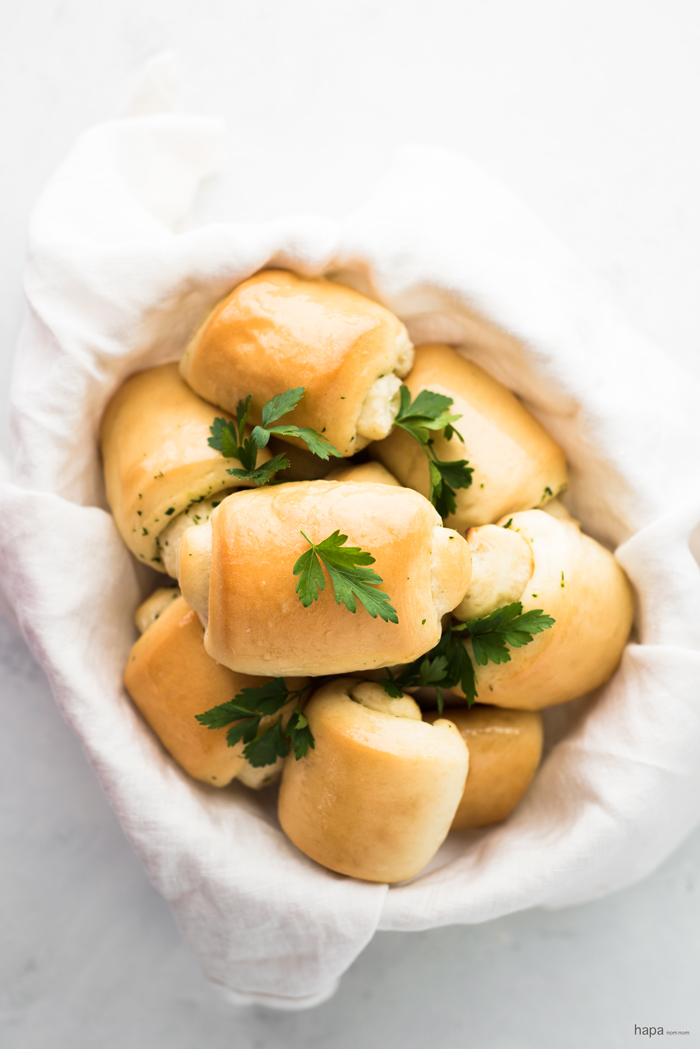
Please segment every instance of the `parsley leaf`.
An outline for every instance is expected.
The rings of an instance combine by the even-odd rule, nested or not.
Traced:
[[[442,697],[440,689],[450,689],[460,684],[467,698],[470,707],[476,695],[473,665],[461,638],[454,634],[449,626],[435,647],[405,667],[396,678],[389,670],[390,680],[384,679],[380,683],[391,696],[398,697],[401,693],[401,689],[431,685],[438,691],[439,708],[442,712]]]
[[[313,749],[315,745],[314,738],[309,727],[307,719],[300,709],[297,708],[292,714],[286,727],[285,731],[297,760],[305,756],[310,746]]]
[[[278,712],[289,700],[291,694],[287,688],[284,679],[280,677],[268,682],[261,686],[244,687],[235,699],[250,710],[258,710],[262,716],[270,716]]]
[[[278,757],[286,757],[292,748],[297,759],[305,755],[309,747],[314,748],[314,738],[300,707],[301,697],[308,688],[292,691],[288,689],[283,678],[279,677],[259,687],[246,687],[231,700],[217,706],[195,717],[200,724],[211,729],[220,729],[232,724],[227,734],[227,745],[233,746],[242,741],[246,744],[242,754],[254,768],[274,764]],[[260,725],[263,717],[271,717],[296,698],[297,704],[285,727],[280,717],[260,733]]]
[[[196,715],[197,720],[204,726],[213,729],[224,728],[233,721],[251,716],[251,708],[236,701],[241,699],[240,695],[235,699],[221,704],[200,715]]]
[[[480,666],[505,663],[512,659],[507,647],[522,647],[533,640],[533,636],[553,626],[556,621],[541,610],[532,610],[523,614],[521,602],[515,602],[494,611],[487,616],[460,623],[450,624],[434,648],[407,666],[396,676],[388,669],[388,677],[380,682],[390,696],[399,697],[402,689],[432,685],[438,693],[438,707],[441,714],[443,703],[441,689],[451,689],[459,684],[466,697],[468,706],[472,705],[477,697],[475,669],[465,644],[466,637],[471,638],[475,663]]]
[[[430,436],[428,431],[442,430],[459,419],[462,415],[452,415],[447,410],[453,403],[452,398],[427,390],[422,390],[412,403],[409,389],[404,384],[400,390],[400,406],[394,423],[403,428],[423,444],[427,444]]]
[[[541,610],[532,610],[519,616],[512,621],[505,636],[508,643],[514,647],[520,647],[532,641],[532,636],[552,627],[556,621]]]
[[[250,406],[252,401],[252,395],[249,394],[244,400],[240,399],[237,405],[236,415],[238,427],[239,444],[243,444],[243,437],[245,426],[246,426],[250,410]]]
[[[249,745],[254,740],[258,731],[260,724],[260,718],[250,717],[240,721],[229,729],[227,736],[227,742],[228,746],[235,746],[240,740]]]
[[[268,433],[283,436],[294,436],[302,439],[313,454],[324,460],[328,460],[330,456],[341,457],[339,452],[326,438],[310,428],[301,428],[289,425],[270,427]]]
[[[556,621],[541,610],[531,610],[523,614],[521,602],[515,602],[498,609],[486,616],[452,627],[457,631],[467,631],[473,640],[492,633],[503,637],[506,642],[513,647],[521,647],[532,641],[533,636],[553,626]]]
[[[384,580],[368,566],[376,561],[371,554],[356,547],[345,547],[348,535],[342,535],[337,530],[319,544],[314,544],[303,531],[301,533],[312,548],[300,556],[293,568],[293,575],[301,575],[295,589],[304,607],[309,607],[318,597],[320,591],[325,589],[325,579],[321,565],[325,566],[333,586],[337,605],[342,603],[353,613],[357,612],[356,597],[372,618],[380,617],[384,621],[398,623],[398,618],[387,594],[377,588]]]
[[[258,485],[269,484],[275,472],[287,469],[290,464],[284,454],[280,454],[261,466],[257,466],[258,451],[266,447],[272,434],[298,437],[304,441],[311,452],[324,460],[328,460],[330,456],[341,457],[336,448],[324,437],[312,429],[285,425],[276,427],[271,424],[295,408],[305,392],[304,386],[277,394],[267,401],[262,410],[262,425],[254,427],[250,436],[245,437],[245,430],[250,412],[252,396],[239,400],[236,411],[236,423],[217,416],[210,428],[209,446],[221,452],[224,457],[239,459],[242,468],[227,470],[231,475]]]
[[[274,764],[278,757],[286,757],[289,752],[289,743],[279,718],[275,723],[260,735],[255,737],[244,749],[244,754],[252,767],[261,767]]]
[[[455,488],[467,488],[471,485],[473,469],[467,467],[467,460],[457,460],[441,461],[435,458],[431,462],[431,466],[436,467],[439,472],[442,483]]]
[[[230,458],[237,457],[238,447],[238,436],[234,424],[221,417],[216,417],[210,431],[212,435],[208,440],[208,445],[222,453],[224,457]]]
[[[456,494],[454,489],[459,487],[468,488],[471,484],[473,469],[467,466],[468,460],[450,461],[443,462],[437,458],[431,445],[428,449],[431,487],[431,500],[443,519],[456,512]]]
[[[483,666],[487,665],[489,661],[498,664],[509,662],[511,658],[505,639],[502,635],[495,633],[487,633],[482,636],[478,635],[472,636],[472,643],[474,658],[477,664]]]
[[[226,471],[230,474],[241,479],[251,481],[256,485],[263,485],[269,483],[276,471],[288,468],[290,464],[284,453],[280,453],[267,462],[254,469],[233,469]]]
[[[443,461],[438,458],[433,446],[433,433],[441,430],[448,441],[455,435],[464,443],[462,436],[453,425],[462,415],[451,414],[448,410],[454,402],[451,397],[428,390],[422,390],[412,403],[409,388],[403,384],[400,390],[400,407],[394,423],[420,443],[428,459],[430,482],[430,500],[444,519],[456,511],[456,489],[471,487],[473,470],[466,460]]]
[[[428,654],[406,667],[399,677],[395,678],[390,668],[385,668],[389,677],[380,681],[386,692],[393,698],[401,698],[404,688],[432,686],[435,688],[440,716],[442,716],[444,706],[441,686],[445,687],[445,682],[448,675],[448,658],[444,653],[439,655]],[[436,652],[439,646],[431,651]]]
[[[276,421],[284,415],[293,410],[301,399],[305,391],[305,387],[298,387],[274,396],[264,405],[262,413],[262,424],[263,428],[268,429],[270,424]]]

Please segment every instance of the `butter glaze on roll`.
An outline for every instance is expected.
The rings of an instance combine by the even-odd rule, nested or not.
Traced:
[[[318,676],[408,662],[430,649],[440,638],[442,615],[456,606],[468,588],[471,572],[469,549],[463,537],[443,527],[438,513],[426,499],[410,489],[371,483],[318,481],[282,485],[231,494],[214,512],[208,524],[184,533],[180,555],[180,585],[187,602],[207,619],[206,649],[215,660],[240,672]],[[370,552],[376,561],[371,567],[383,580],[380,587],[388,596],[398,615],[398,624],[372,619],[360,603],[355,614],[336,602],[330,580],[310,607],[304,609],[295,591],[298,579],[291,571],[300,555],[310,548],[300,530],[318,544],[337,530],[349,537],[347,544]]]
[[[234,414],[238,400],[252,394],[251,421],[260,424],[263,404],[276,394],[301,386],[307,391],[295,410],[280,420],[281,424],[309,427],[324,435],[343,456],[351,456],[370,442],[388,435],[398,410],[400,381],[412,369],[413,349],[404,326],[389,310],[347,287],[324,280],[307,280],[285,270],[264,270],[242,283],[214,308],[190,341],[180,364],[183,377],[199,395]],[[303,446],[303,442],[291,437],[283,440]]]
[[[451,461],[466,458],[474,471],[470,488],[456,490],[457,512],[446,519],[446,524],[462,532],[468,527],[494,522],[507,513],[542,506],[567,486],[566,460],[561,449],[513,394],[474,363],[466,360],[450,347],[442,345],[424,345],[416,348],[414,367],[406,381],[414,399],[424,388],[449,396],[454,402],[451,412],[463,415],[456,425],[465,443],[455,436],[449,442],[441,435],[435,438],[434,448],[439,459]],[[403,484],[429,496],[429,477],[427,459],[419,443],[397,427],[387,439],[372,446],[371,453]]]
[[[195,716],[231,699],[245,687],[259,687],[270,679],[237,674],[215,662],[204,650],[202,625],[197,615],[176,592],[159,590],[138,609],[135,618],[147,628],[132,648],[124,676],[125,686],[142,715],[174,759],[192,777],[216,787],[224,787],[235,778],[255,789],[275,780],[281,771],[281,759],[273,766],[252,768],[242,754],[244,743],[229,747],[226,740],[227,728],[212,730],[198,724]],[[301,688],[305,681],[288,681],[290,688]],[[274,719],[263,718],[260,731],[264,731]],[[295,704],[291,702],[285,713],[289,717]],[[152,618],[159,605],[162,611]]]
[[[535,711],[509,710],[475,704],[471,709],[446,709],[443,716],[457,727],[469,750],[469,770],[464,792],[451,826],[451,832],[482,827],[505,819],[520,802],[540,763],[543,741],[542,715]],[[424,714],[424,720],[432,724],[438,717],[436,711]]]
[[[374,882],[398,882],[414,876],[428,863],[446,837],[463,791],[469,763],[468,749],[453,723],[443,719],[430,725],[422,721],[419,707],[408,695],[394,701],[375,683],[344,677],[324,686],[312,696],[304,711],[315,739],[315,746],[303,759],[285,761],[277,811],[283,831],[302,852],[327,868],[346,875]]]
[[[225,458],[208,444],[212,422],[221,411],[195,394],[180,377],[177,364],[166,364],[132,375],[117,391],[108,404],[101,426],[101,442],[107,498],[117,527],[128,548],[140,559],[160,571],[166,571],[158,542],[159,535],[181,514],[201,500],[246,483],[233,478],[226,470],[240,467],[238,460]],[[270,459],[270,454],[266,449],[259,453],[259,464]]]
[[[556,620],[553,627],[537,635],[524,648],[510,648],[511,662],[475,667],[479,702],[515,709],[540,709],[581,696],[607,681],[617,667],[632,624],[634,605],[629,581],[611,553],[592,538],[582,533],[575,522],[560,519],[542,511],[534,510],[513,514],[510,529],[531,548],[532,571],[521,593],[510,598],[521,601],[524,612],[539,608]],[[493,608],[485,601],[478,614],[485,615],[501,604],[513,563],[501,557],[499,543],[481,544],[479,527],[468,531],[466,540],[475,552],[472,593],[478,588],[479,574],[487,574],[493,593]],[[461,619],[471,618],[473,609],[465,608],[468,598],[454,612]]]

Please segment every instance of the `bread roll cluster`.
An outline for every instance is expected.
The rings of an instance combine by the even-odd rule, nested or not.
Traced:
[[[240,783],[258,790],[280,777],[279,824],[297,849],[335,872],[375,882],[398,882],[417,875],[451,831],[474,830],[506,819],[523,797],[542,758],[542,708],[584,695],[613,674],[632,625],[633,605],[629,583],[611,553],[581,530],[557,497],[568,486],[564,453],[511,391],[448,345],[413,346],[405,327],[389,310],[346,286],[266,269],[237,286],[202,320],[179,362],[133,374],[113,395],[102,421],[101,440],[107,496],[118,531],[136,558],[179,583],[157,588],[135,613],[141,635],[132,648],[123,680],[132,699],[166,750],[188,774],[214,788]]]

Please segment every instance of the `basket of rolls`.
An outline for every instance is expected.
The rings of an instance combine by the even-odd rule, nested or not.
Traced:
[[[626,325],[578,267],[518,203],[459,158],[429,150],[408,151],[370,202],[346,220],[296,219],[253,225],[214,224],[176,233],[198,183],[213,166],[220,127],[201,118],[139,114],[96,129],[81,141],[36,207],[26,285],[31,307],[15,380],[16,483],[4,486],[2,551],[5,586],[20,622],[127,833],[209,975],[236,1000],[296,1008],[322,1001],[377,928],[408,930],[491,918],[526,906],[574,904],[628,884],[661,861],[699,817],[697,760],[700,581],[688,541],[700,517],[697,456],[700,437],[692,383]]]

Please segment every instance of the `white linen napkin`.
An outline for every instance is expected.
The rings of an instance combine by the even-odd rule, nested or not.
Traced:
[[[700,819],[700,572],[688,541],[700,518],[700,388],[623,321],[589,277],[524,207],[459,156],[428,148],[405,149],[368,204],[339,222],[305,216],[256,224],[214,224],[182,232],[200,181],[216,169],[223,128],[218,120],[172,114],[167,65],[155,63],[132,98],[129,116],[98,126],[83,136],[46,188],[32,217],[26,280],[30,317],[20,340],[12,399],[16,453],[14,483],[3,482],[0,498],[0,577],[22,629],[150,878],[167,900],[209,978],[223,986],[234,1000],[300,1009],[332,995],[338,979],[378,929],[410,930],[457,922],[478,922],[533,905],[557,906],[590,899],[633,882],[657,866]],[[314,864],[290,845],[276,822],[274,791],[257,795],[237,785],[220,792],[190,780],[171,761],[133,707],[120,680],[134,633],[132,613],[155,579],[123,546],[106,507],[97,444],[98,423],[108,399],[129,373],[178,356],[205,309],[244,278],[269,264],[311,275],[333,273],[388,305],[404,319],[415,341],[450,341],[514,390],[563,446],[571,465],[571,506],[587,530],[613,547],[635,586],[638,604],[635,634],[614,677],[596,696],[547,714],[554,743],[526,799],[509,820],[493,829],[451,836],[423,875],[391,889],[338,876]],[[487,336],[475,316],[492,321]]]

